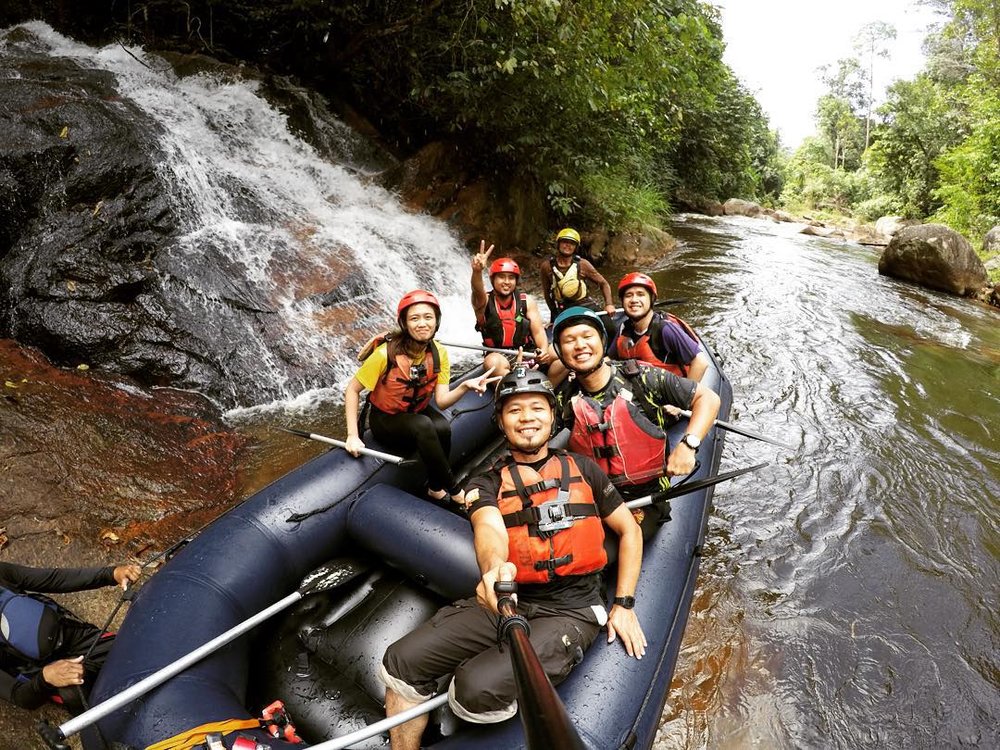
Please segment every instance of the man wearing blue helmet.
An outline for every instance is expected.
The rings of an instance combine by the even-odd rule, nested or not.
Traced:
[[[553,347],[573,377],[561,384],[556,393],[562,426],[570,429],[569,449],[594,459],[626,498],[638,497],[668,486],[670,476],[685,475],[694,470],[696,453],[702,440],[714,423],[720,406],[719,396],[706,386],[645,363],[629,360],[621,362],[606,360],[607,332],[599,316],[588,308],[574,307],[561,312],[553,322]],[[687,432],[671,451],[664,428],[671,417],[663,410],[667,405],[692,411]]]

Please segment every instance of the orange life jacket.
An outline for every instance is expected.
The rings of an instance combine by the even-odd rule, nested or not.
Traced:
[[[564,451],[554,451],[539,472],[511,461],[501,468],[499,507],[508,531],[509,545],[508,559],[517,566],[516,581],[523,583],[545,583],[557,576],[581,575],[599,571],[608,563],[603,544],[604,530],[590,485],[585,481],[573,457]]]
[[[495,291],[491,291],[481,320],[477,321],[476,329],[480,331],[485,346],[502,348],[533,347],[534,343],[531,338],[530,323],[527,316],[527,294],[515,291],[509,305],[505,308],[498,303]]]
[[[672,357],[672,352],[667,351],[663,340],[662,331],[667,322],[676,323],[694,342],[698,342],[698,336],[687,322],[669,313],[665,315],[654,313],[646,332],[633,342],[625,333],[626,322],[622,322],[615,340],[615,358],[620,360],[635,359],[669,371],[681,377],[687,377],[688,370],[687,363],[667,361]]]
[[[412,413],[421,412],[428,406],[436,388],[438,373],[440,369],[440,357],[436,343],[432,340],[429,347],[430,358],[425,354],[422,364],[415,366],[412,359],[401,350],[394,359],[388,361],[386,370],[368,397],[369,402],[383,412],[390,414],[407,412]],[[431,364],[427,366],[428,359]]]
[[[646,407],[636,403],[636,397],[644,399],[639,380],[642,366],[631,360],[635,375],[628,377],[631,383],[623,383],[607,405],[581,392],[573,396],[571,402],[574,418],[568,445],[569,450],[592,457],[616,486],[636,485],[666,475],[666,451],[668,444],[666,432],[646,414]],[[630,369],[627,361],[621,368],[627,373]],[[613,377],[619,377],[617,366]]]

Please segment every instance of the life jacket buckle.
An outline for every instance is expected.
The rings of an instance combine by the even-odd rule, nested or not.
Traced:
[[[536,525],[539,532],[543,534],[550,534],[571,527],[577,519],[568,512],[570,496],[568,492],[560,490],[555,500],[549,501],[536,506],[538,518]]]

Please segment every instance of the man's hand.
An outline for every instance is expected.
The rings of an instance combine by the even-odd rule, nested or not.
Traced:
[[[618,310],[616,306],[612,302],[605,305],[604,311],[610,316],[614,316]]]
[[[607,625],[608,631],[608,641],[609,645],[619,636],[629,655],[640,660],[645,653],[647,642],[634,610],[625,608],[615,604],[610,611]]]
[[[114,568],[113,575],[116,582],[123,590],[127,589],[129,584],[137,582],[141,576],[142,571],[139,565],[132,564],[118,566]]]
[[[696,461],[696,452],[685,443],[680,442],[668,456],[667,467],[667,472],[668,476],[677,476],[690,474],[694,470]]]
[[[58,688],[84,684],[84,677],[83,656],[79,656],[71,659],[64,659],[53,662],[43,667],[42,672],[43,679],[48,685]]]
[[[478,603],[484,608],[498,615],[497,599],[494,589],[494,582],[499,581],[514,581],[516,574],[516,564],[509,562],[503,562],[484,573],[476,589]]]
[[[494,249],[495,245],[491,244],[487,249],[484,240],[481,240],[480,249],[479,253],[475,254],[472,259],[472,267],[474,271],[478,271],[480,272],[486,268],[488,264],[490,255]]]

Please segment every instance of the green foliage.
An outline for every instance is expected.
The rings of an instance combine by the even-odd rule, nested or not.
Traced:
[[[471,169],[503,179],[525,178],[548,187],[549,208],[556,217],[605,216],[608,222],[635,222],[664,211],[668,197],[684,184],[715,198],[774,196],[781,190],[776,141],[761,110],[722,61],[723,43],[718,9],[703,0],[429,0],[344,1],[310,0],[136,0],[108,4],[104,24],[116,37],[158,48],[171,47],[264,64],[279,72],[296,74],[325,92],[349,100],[404,154],[445,136],[461,144]],[[85,3],[71,4],[50,0],[60,17],[83,16]]]

